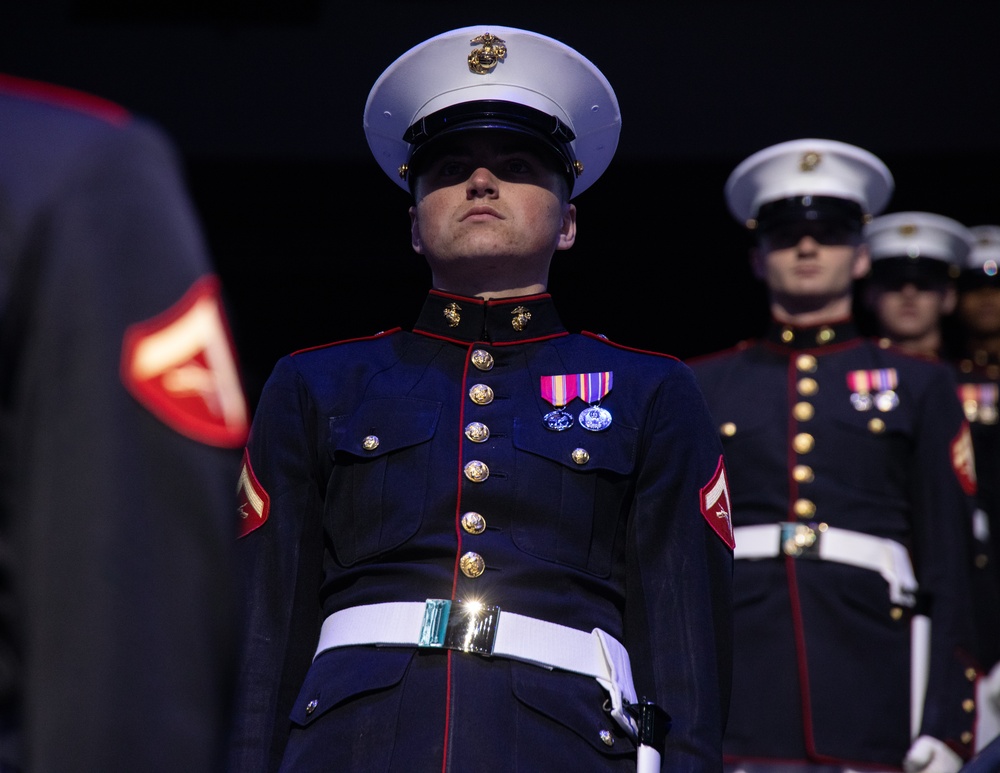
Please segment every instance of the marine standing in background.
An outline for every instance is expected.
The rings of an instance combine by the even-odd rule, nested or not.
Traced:
[[[871,271],[864,280],[864,301],[874,320],[879,337],[887,344],[895,345],[906,351],[936,359],[945,357],[946,336],[944,326],[947,317],[954,311],[957,298],[955,281],[972,246],[972,234],[960,222],[939,214],[927,212],[897,212],[874,218],[864,229],[864,238],[870,248]]]
[[[221,293],[174,148],[161,129],[103,98],[0,74],[0,768],[4,771],[120,771],[213,773],[221,768],[230,714],[236,652],[232,509],[236,503],[234,480],[248,429],[248,413]]]
[[[630,770],[654,757],[657,770],[718,772],[730,685],[732,544],[723,451],[690,368],[672,357],[627,348],[592,334],[567,332],[546,289],[551,259],[575,243],[577,211],[571,200],[598,179],[614,155],[621,126],[617,98],[601,72],[577,51],[542,34],[483,24],[442,33],[407,51],[382,74],[369,94],[364,123],[371,149],[385,172],[411,195],[412,248],[431,266],[432,286],[414,327],[290,354],[277,363],[262,392],[244,461],[241,552],[248,616],[233,771],[552,771],[568,765],[577,773]],[[673,718],[666,739],[637,736],[632,712],[645,698]]]
[[[977,548],[975,571],[984,588],[979,618],[980,662],[984,677],[979,684],[977,747],[1000,734],[1000,590],[1000,501],[1000,422],[998,418],[998,394],[1000,390],[1000,278],[997,273],[1000,262],[1000,225],[980,225],[971,228],[973,243],[957,283],[958,299],[955,313],[957,348],[953,356],[958,375],[961,401],[971,428],[978,478],[977,509],[973,526]]]
[[[735,219],[753,230],[752,270],[767,286],[772,322],[765,336],[691,362],[722,439],[731,480],[736,563],[734,574],[734,687],[724,749],[730,771],[875,770],[904,766],[907,771],[954,773],[973,750],[975,672],[969,596],[969,497],[975,486],[968,428],[955,395],[955,383],[949,368],[860,337],[852,317],[852,288],[869,271],[869,255],[862,224],[883,209],[893,192],[893,176],[877,157],[858,147],[831,140],[800,139],[765,148],[738,164],[726,183],[726,199]]]

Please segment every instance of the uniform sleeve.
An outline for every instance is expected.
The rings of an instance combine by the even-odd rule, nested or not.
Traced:
[[[322,572],[322,496],[313,463],[317,446],[313,435],[314,411],[290,357],[278,363],[262,391],[245,456],[241,485],[255,490],[241,512],[257,522],[246,526],[237,546],[243,604],[238,706],[229,769],[235,773],[254,773],[277,769],[286,743],[290,709],[307,671],[317,644],[322,613],[318,593]]]
[[[155,414],[126,388],[120,368],[126,331],[166,313],[201,281],[207,303],[222,307],[201,233],[169,142],[153,128],[135,123],[124,129],[95,130],[56,171],[42,163],[34,165],[36,197],[29,212],[12,179],[2,221],[6,246],[18,249],[3,318],[2,403],[3,522],[12,524],[17,559],[23,734],[28,770],[218,770],[231,700],[235,648],[232,533],[233,485],[246,426],[222,443],[209,443],[185,431],[192,404],[209,407],[214,388],[207,383],[218,375],[196,344],[178,374],[192,378],[189,402],[168,420]],[[232,356],[231,345],[218,325],[210,336]],[[226,376],[230,387],[239,381],[231,358]],[[64,154],[65,147],[51,147],[39,154]],[[242,394],[228,395],[245,406]]]
[[[932,736],[950,745],[961,755],[968,757],[974,715],[974,682],[968,677],[973,664],[974,635],[971,599],[971,515],[974,480],[971,438],[949,373],[943,370],[927,391],[922,411],[926,421],[915,450],[916,464],[912,482],[914,517],[914,561],[920,595],[931,620],[930,660],[921,734]]]
[[[638,697],[653,700],[673,718],[661,764],[664,771],[715,771],[721,769],[722,740],[728,709],[732,664],[732,535],[722,450],[704,401],[690,370],[684,365],[662,386],[648,418],[634,507],[630,517],[626,631]]]

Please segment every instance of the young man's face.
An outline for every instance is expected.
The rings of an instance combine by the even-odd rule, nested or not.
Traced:
[[[945,282],[906,281],[889,284],[873,282],[868,297],[868,303],[877,320],[882,334],[895,341],[903,341],[923,338],[938,329],[942,318],[954,310],[955,300],[954,289]]]
[[[1000,286],[987,286],[964,290],[960,294],[957,306],[959,319],[968,331],[979,336],[993,336],[1000,335]]]
[[[822,304],[832,299],[850,297],[854,281],[867,273],[869,266],[867,247],[862,243],[860,235],[845,226],[825,221],[806,221],[777,227],[761,234],[758,247],[753,254],[753,266],[757,276],[766,283],[772,298],[786,301],[788,306],[797,307],[811,303]]]
[[[575,206],[567,202],[567,184],[543,148],[536,148],[532,142],[504,132],[472,131],[442,140],[442,147],[433,150],[433,156],[421,165],[415,186],[415,205],[410,209],[413,250],[426,257],[436,278],[473,275],[496,283],[498,277],[508,277],[517,284],[530,275],[540,275],[544,282],[553,253],[571,247],[575,239]]]

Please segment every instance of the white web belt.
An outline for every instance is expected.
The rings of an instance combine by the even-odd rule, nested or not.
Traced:
[[[915,606],[915,595],[918,587],[908,552],[904,546],[893,540],[859,532],[812,523],[778,523],[737,527],[733,530],[736,543],[735,559],[761,559],[786,555],[801,559],[816,559],[839,562],[879,573],[888,583],[890,597],[893,603],[910,607]]]
[[[627,651],[621,643],[600,629],[588,632],[501,610],[495,606],[442,599],[430,599],[425,602],[392,602],[352,607],[330,614],[323,623],[315,657],[331,648],[362,645],[443,648],[495,657],[504,657],[551,669],[555,668],[594,677],[610,694],[613,717],[635,737],[635,723],[624,713],[624,707],[637,702]]]

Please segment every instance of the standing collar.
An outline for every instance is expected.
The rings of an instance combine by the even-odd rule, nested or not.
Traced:
[[[792,350],[800,350],[813,349],[842,344],[857,338],[859,334],[852,319],[844,319],[833,323],[811,326],[797,326],[780,323],[772,319],[764,339],[770,344]]]
[[[489,299],[461,296],[431,289],[414,327],[414,332],[461,343],[469,343],[479,341],[498,344],[521,343],[568,334],[557,314],[551,295],[545,293],[520,297]]]

